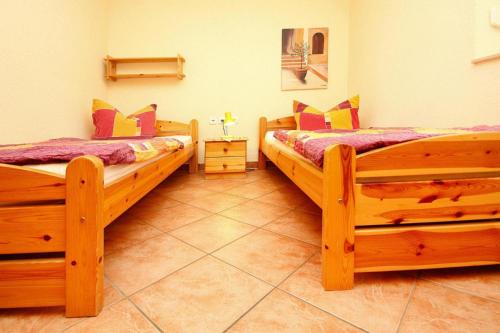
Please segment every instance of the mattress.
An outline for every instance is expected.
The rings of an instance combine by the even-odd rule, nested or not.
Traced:
[[[148,160],[130,164],[122,164],[106,166],[104,169],[104,183],[107,184],[112,182],[145,166],[173,153],[174,152],[166,152]],[[28,167],[34,169],[53,173],[65,178],[67,163],[53,163],[51,164],[39,164],[25,165],[22,167]],[[161,138],[174,138],[183,142],[185,149],[192,145],[192,140],[191,136],[182,136],[174,136],[158,137]]]
[[[266,144],[272,146],[281,152],[293,157],[295,159],[301,160],[302,161],[318,169],[321,169],[310,160],[306,158],[302,155],[297,152],[292,148],[274,137],[274,131],[268,131],[265,136],[265,140]]]

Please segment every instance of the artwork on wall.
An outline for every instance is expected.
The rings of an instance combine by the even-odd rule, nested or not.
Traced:
[[[310,28],[308,29],[300,28],[294,29],[282,29],[281,73],[282,77],[281,82],[281,90],[287,90],[320,89],[326,89],[328,84],[328,28]]]

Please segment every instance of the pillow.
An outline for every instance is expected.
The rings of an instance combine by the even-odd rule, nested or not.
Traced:
[[[297,126],[297,130],[312,130],[327,129],[324,116],[323,112],[320,111],[310,106],[300,102],[294,100],[293,109]]]
[[[293,109],[297,126],[297,130],[317,130],[334,128],[332,129],[359,129],[359,123],[358,113],[359,107],[359,96],[355,96],[331,108],[328,112],[323,112],[306,104],[294,100]]]
[[[156,118],[156,105],[152,104],[145,107],[126,117],[111,105],[101,100],[93,99],[93,111],[92,116],[95,127],[95,133],[92,138],[97,139],[124,138],[147,138],[155,136],[156,132],[155,126]]]
[[[359,129],[360,127],[358,114],[359,106],[359,94],[339,104],[325,113],[325,120],[327,128],[342,129]]]

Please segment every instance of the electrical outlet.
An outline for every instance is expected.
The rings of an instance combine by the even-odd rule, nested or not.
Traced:
[[[209,124],[212,125],[217,125],[217,117],[213,116],[210,116],[209,119]]]
[[[218,117],[218,124],[220,124],[224,123],[225,118],[223,117]]]

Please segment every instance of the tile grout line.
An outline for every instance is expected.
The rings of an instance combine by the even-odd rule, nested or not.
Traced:
[[[231,324],[223,331],[223,333],[227,332],[230,329],[245,316],[251,311],[259,304],[269,295],[275,290],[276,290],[278,286],[292,275],[310,260],[316,253],[314,253],[309,257],[300,265],[289,274],[283,278],[283,280],[276,285],[276,286],[267,282],[266,283],[272,286],[271,290],[246,311]],[[243,272],[252,276],[254,276],[253,275],[231,264],[227,263],[221,259],[217,258],[223,262],[232,266]],[[258,279],[262,281],[264,281],[259,278]]]
[[[400,330],[402,324],[407,312],[409,306],[412,301],[417,285],[418,277],[418,272],[417,275],[415,278],[414,283],[410,292],[410,294],[408,298],[408,300],[402,313],[397,326],[396,333],[398,333]]]
[[[418,279],[424,281],[429,282],[436,285],[464,294],[471,296],[477,297],[482,299],[488,301],[498,304],[500,304],[500,301],[487,297],[469,292],[463,289],[462,289],[455,287],[426,278],[418,277]]]

